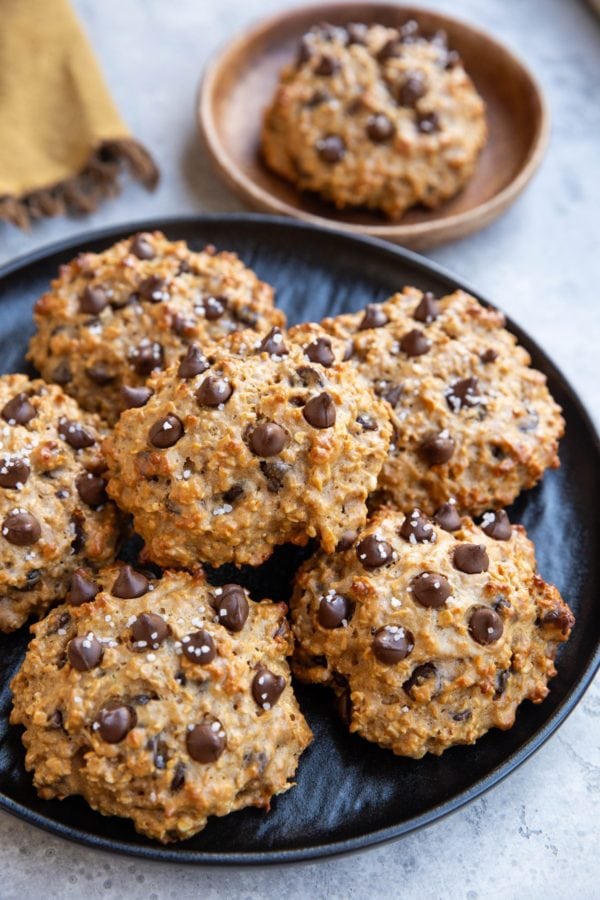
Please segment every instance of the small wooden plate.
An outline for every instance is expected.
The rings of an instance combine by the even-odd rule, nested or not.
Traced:
[[[382,3],[331,3],[301,7],[272,17],[260,23],[227,45],[207,67],[198,96],[198,119],[200,131],[215,166],[229,186],[253,209],[291,216],[352,233],[367,234],[415,248],[423,248],[465,236],[487,225],[511,204],[528,183],[543,156],[549,132],[549,117],[542,93],[533,75],[511,52],[486,33],[446,15],[416,7]],[[490,138],[479,159],[475,174],[461,193],[435,210],[414,207],[397,224],[364,210],[339,210],[316,196],[300,192],[262,165],[259,149],[263,113],[272,98],[281,68],[295,56],[297,39],[314,24],[324,21],[342,25],[354,21],[395,26],[415,17],[426,35],[444,28],[450,47],[458,51],[486,104]]]

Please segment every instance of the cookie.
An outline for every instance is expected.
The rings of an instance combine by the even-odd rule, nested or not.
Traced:
[[[37,330],[30,343],[29,357],[47,381],[58,383],[85,408],[99,414],[112,425],[123,409],[140,404],[147,393],[146,381],[151,372],[163,369],[184,355],[193,342],[207,350],[213,342],[237,330],[250,328],[262,334],[285,320],[283,313],[273,307],[273,289],[263,282],[232,253],[216,253],[212,246],[195,253],[182,241],[170,242],[159,232],[138,234],[99,253],[84,253],[63,268],[49,291],[36,303],[34,314]]]
[[[189,566],[201,561],[216,566],[229,562],[258,565],[270,555],[275,545],[290,542],[301,545],[315,537],[331,552],[347,530],[361,527],[366,519],[366,497],[374,489],[392,433],[384,403],[377,399],[360,373],[340,362],[346,344],[324,335],[316,326],[303,326],[286,334],[275,328],[262,340],[251,333],[234,335],[214,348],[209,359],[199,356],[194,367],[174,367],[151,380],[153,393],[144,406],[124,412],[105,448],[110,471],[109,492],[123,510],[133,514],[136,528],[146,543],[145,556],[160,565]]]
[[[58,387],[18,374],[0,376],[0,631],[9,632],[19,627],[31,616],[40,616],[64,594],[72,574],[78,566],[110,563],[114,559],[118,533],[116,509],[106,496],[105,465],[100,449],[105,430],[97,416],[83,413],[74,401]]]
[[[392,220],[400,218],[406,210],[418,203],[433,209],[458,192],[470,178],[487,136],[484,104],[455,51],[449,51],[442,32],[427,40],[413,20],[398,29],[357,24],[346,27],[318,26],[302,37],[297,60],[282,71],[274,99],[265,116],[262,133],[262,154],[267,166],[302,190],[317,192],[340,208],[363,207],[381,211]]]
[[[460,509],[472,515],[509,505],[523,489],[536,485],[546,469],[559,466],[557,447],[565,426],[560,410],[547,389],[545,375],[531,367],[529,355],[505,328],[504,316],[497,310],[483,305],[461,290],[439,299],[414,288],[406,288],[384,303],[370,306],[364,311],[324,320],[322,327],[332,334],[348,341],[348,356],[390,408],[395,434],[379,480],[379,500],[401,508],[417,506],[429,513],[452,497]]]
[[[44,800],[79,794],[98,812],[130,818],[138,832],[165,842],[188,838],[204,827],[208,818],[253,805],[267,809],[273,796],[290,788],[299,758],[312,736],[294,698],[286,658],[293,646],[283,604],[251,601],[239,585],[210,588],[201,573],[168,572],[155,581],[127,566],[104,569],[98,576],[79,572],[63,605],[33,627],[34,637],[12,685],[14,704],[10,722],[25,726],[26,767],[34,772],[34,784]]]
[[[438,755],[455,744],[471,744],[493,727],[508,729],[513,725],[518,706],[525,698],[539,704],[548,694],[547,681],[556,674],[554,660],[558,644],[567,640],[575,618],[556,590],[537,574],[533,547],[521,525],[511,526],[504,511],[488,512],[477,527],[470,518],[459,518],[450,531],[415,510],[406,514],[382,508],[347,550],[328,556],[319,551],[298,573],[292,604],[292,616],[296,647],[293,670],[304,681],[332,686],[351,731],[402,756],[419,758],[428,752]]]

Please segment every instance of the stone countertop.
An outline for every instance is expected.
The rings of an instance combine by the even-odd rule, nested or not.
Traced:
[[[460,900],[527,898],[597,897],[600,861],[596,848],[600,833],[600,682],[598,678],[568,720],[537,754],[487,794],[451,816],[401,840],[350,857],[288,867],[232,869],[198,868],[150,863],[93,851],[48,835],[4,813],[0,814],[0,898],[119,898],[151,900],[194,897],[295,898],[397,897]],[[596,421],[600,421],[598,378],[600,254],[600,22],[582,1],[554,0],[421,0],[422,5],[444,9],[489,29],[527,60],[546,89],[553,121],[550,149],[537,177],[509,212],[479,235],[431,251],[429,255],[476,286],[534,336],[569,378]],[[129,183],[124,193],[85,219],[47,221],[26,234],[0,224],[0,262],[66,236],[143,217],[205,211],[240,210],[239,202],[218,182],[198,145],[193,112],[198,78],[208,56],[251,21],[293,2],[289,0],[104,0],[74,0],[98,54],[114,96],[132,130],[155,153],[164,177],[154,196]]]

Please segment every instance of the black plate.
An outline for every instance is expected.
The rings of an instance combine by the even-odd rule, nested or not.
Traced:
[[[163,847],[136,834],[126,821],[97,815],[80,799],[49,802],[38,800],[24,766],[19,730],[9,727],[10,693],[8,684],[23,655],[28,631],[0,638],[0,807],[52,832],[92,846],[159,860],[206,863],[259,863],[293,861],[349,851],[394,838],[437,819],[479,795],[510,772],[544,742],[579,700],[600,662],[598,599],[600,592],[600,563],[596,552],[600,542],[600,446],[591,421],[564,377],[532,340],[511,323],[510,327],[533,356],[534,364],[547,374],[551,391],[564,410],[568,429],[560,451],[562,468],[547,475],[542,485],[522,496],[511,510],[512,519],[523,523],[536,543],[541,574],[558,586],[578,617],[572,639],[559,655],[559,672],[543,705],[524,703],[510,732],[492,731],[474,746],[454,748],[439,758],[429,756],[419,761],[400,759],[346,732],[332,712],[327,691],[298,687],[298,697],[316,738],[301,760],[296,787],[275,800],[270,814],[250,809],[211,821],[205,831],[185,843]],[[27,339],[32,330],[31,306],[60,266],[81,251],[102,249],[133,231],[162,228],[171,239],[186,239],[195,248],[212,241],[220,248],[234,249],[259,275],[277,288],[278,301],[293,322],[355,309],[370,301],[384,298],[406,283],[441,293],[464,285],[425,259],[373,240],[355,238],[272,217],[236,215],[146,222],[89,235],[82,241],[65,242],[0,269],[0,342],[2,371],[22,370]],[[289,597],[289,576],[302,552],[283,547],[265,567],[243,575],[255,596]]]

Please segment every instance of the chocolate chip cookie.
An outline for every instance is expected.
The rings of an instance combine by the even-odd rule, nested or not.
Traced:
[[[558,467],[557,446],[565,426],[560,410],[547,389],[545,375],[531,367],[529,355],[506,329],[504,317],[498,310],[484,306],[462,290],[441,298],[407,287],[384,303],[369,305],[365,311],[324,320],[322,326],[328,332],[349,342],[347,356],[370,381],[375,391],[388,404],[394,428],[390,452],[379,478],[379,499],[398,507],[417,506],[429,513],[452,497],[462,511],[477,515],[488,508],[508,506],[523,489],[533,487],[547,468]]]
[[[96,416],[82,413],[75,402],[56,386],[18,374],[0,376],[0,630],[8,632],[20,627],[29,617],[42,615],[49,606],[63,596],[73,571],[83,564],[98,565],[113,561],[118,533],[116,509],[106,496],[105,465],[100,449],[105,430]]]
[[[273,307],[273,289],[263,282],[232,253],[216,253],[212,247],[193,253],[183,241],[170,242],[159,232],[138,234],[99,253],[83,253],[63,268],[47,293],[35,304],[34,316],[38,330],[30,342],[29,357],[47,381],[58,383],[85,408],[98,413],[112,425],[123,409],[141,404],[149,392],[145,385],[150,374],[181,358],[193,342],[207,349],[212,342],[234,331],[249,328],[263,334],[273,326],[284,324],[284,314]]]
[[[418,203],[433,209],[457,193],[471,176],[487,135],[484,104],[455,51],[449,50],[443,32],[426,38],[413,20],[398,29],[354,23],[348,27],[316,26],[301,39],[297,60],[282,71],[275,97],[265,116],[262,134],[262,153],[267,166],[302,190],[318,192],[339,207],[366,207],[380,211],[393,220]]]
[[[290,788],[300,755],[311,740],[311,733],[296,703],[285,658],[293,647],[284,604],[251,601],[239,585],[210,588],[201,573],[170,572],[157,581],[127,566],[104,569],[98,576],[78,569],[65,602],[37,625],[23,664],[12,684],[14,704],[10,722],[25,726],[26,764],[43,799],[81,794],[100,813],[130,818],[139,832],[164,842],[188,838],[203,828],[209,815],[221,816],[250,805],[268,809],[272,797]]]
[[[548,694],[547,681],[556,674],[554,660],[558,645],[568,639],[575,618],[556,590],[537,574],[533,546],[520,525],[511,526],[504,510],[486,513],[478,527],[468,518],[427,519],[418,509],[404,513],[382,508],[345,551],[327,556],[320,551],[300,569],[292,602],[293,629],[297,644],[292,668],[301,680],[332,686],[351,730],[401,756],[421,758],[427,751],[438,755],[454,744],[471,744],[491,728],[509,729],[514,723],[517,707],[525,698],[539,704]]]
[[[146,540],[145,556],[160,565],[189,566],[201,560],[214,566],[229,562],[258,565],[270,555],[275,545],[287,542],[303,544],[316,537],[330,553],[347,530],[361,527],[366,519],[366,497],[375,488],[392,432],[384,402],[375,397],[361,374],[341,362],[346,344],[326,336],[318,327],[304,326],[287,334],[276,328],[262,339],[249,332],[231,336],[214,347],[208,359],[198,349],[181,363],[150,381],[153,393],[144,406],[125,411],[104,448],[110,468],[109,492],[122,509],[133,514],[137,531]]]

